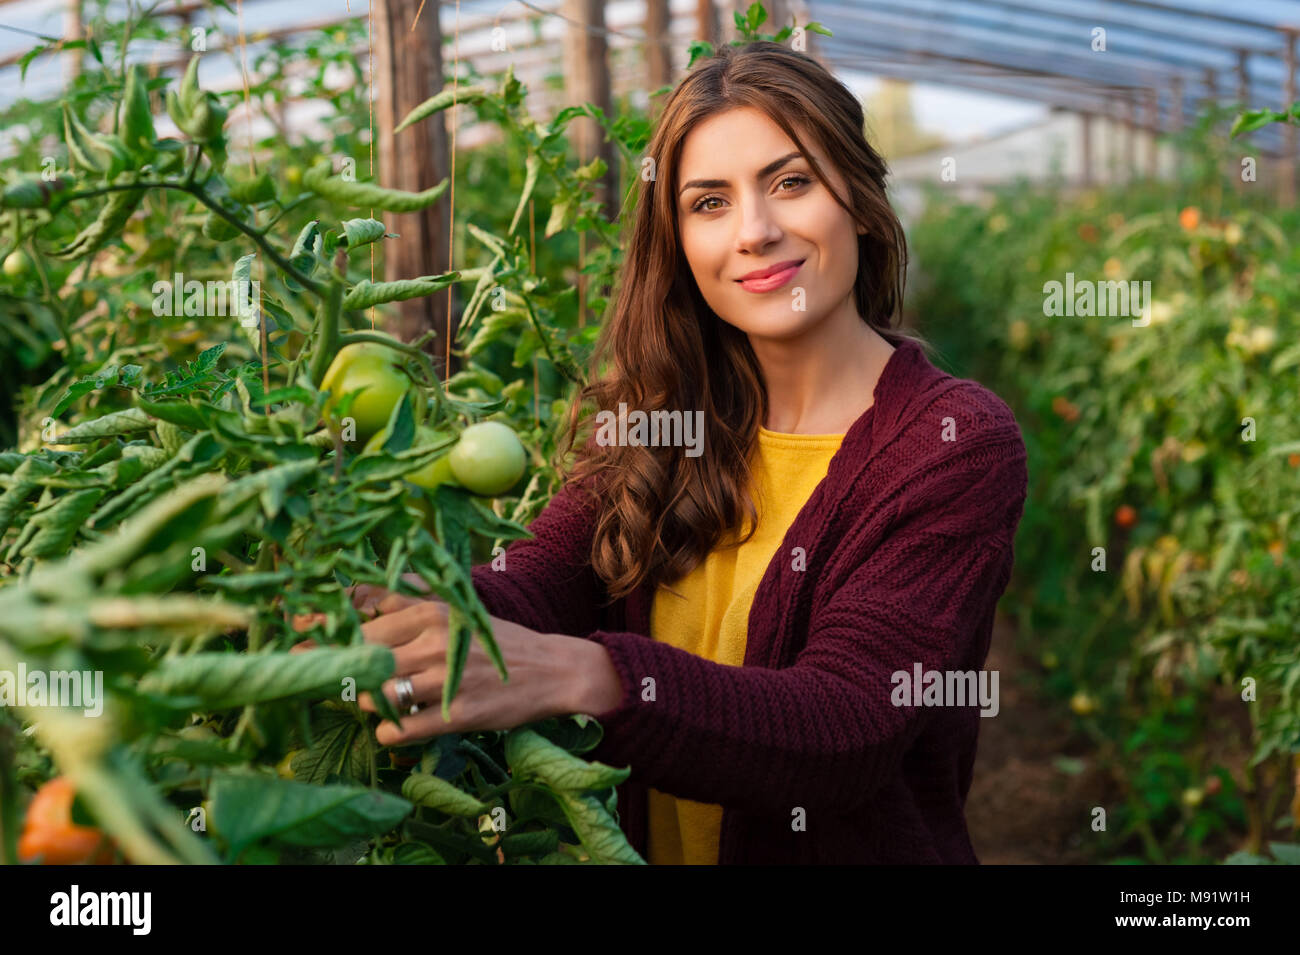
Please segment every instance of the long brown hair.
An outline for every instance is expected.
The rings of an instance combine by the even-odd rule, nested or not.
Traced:
[[[642,177],[616,298],[592,353],[590,383],[576,394],[570,407],[561,459],[580,446],[573,470],[560,469],[566,483],[579,483],[595,493],[598,509],[590,562],[614,601],[644,582],[670,583],[690,571],[748,516],[751,536],[756,516],[748,491],[750,452],[767,411],[767,396],[759,365],[746,334],[720,319],[704,301],[681,248],[675,201],[679,161],[687,134],[708,116],[746,105],[762,110],[792,139],[823,184],[828,182],[788,117],[794,117],[834,163],[847,185],[850,201],[834,198],[868,232],[858,236],[859,258],[853,298],[864,321],[892,345],[921,338],[899,330],[907,259],[905,233],[885,194],[886,164],[865,139],[863,109],[855,96],[814,59],[771,41],[755,41],[740,47],[725,46],[696,66],[669,96],[646,151],[667,188],[659,188],[658,176]],[[702,454],[690,458],[683,447],[601,445],[591,436],[579,442],[578,432],[594,419],[580,415],[587,401],[617,414],[620,405],[647,412],[703,410]]]

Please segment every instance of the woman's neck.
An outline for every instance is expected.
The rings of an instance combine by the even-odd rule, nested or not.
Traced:
[[[820,324],[818,332],[790,342],[754,341],[753,345],[763,372],[768,398],[768,414],[763,426],[772,432],[804,434],[845,434],[873,403],[875,387],[894,348],[853,311],[841,318],[828,319]]]

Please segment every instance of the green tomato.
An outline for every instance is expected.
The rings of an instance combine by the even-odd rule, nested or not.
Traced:
[[[454,475],[449,459],[449,455],[443,455],[424,468],[406,475],[406,479],[427,490],[433,490],[444,483],[455,487],[458,483]]]
[[[337,417],[335,410],[340,399],[350,392],[364,388],[352,403],[348,416],[355,420],[357,439],[365,443],[384,428],[394,407],[410,388],[412,382],[397,364],[399,353],[381,344],[370,341],[344,346],[333,359],[321,383],[321,389],[331,393],[326,405],[326,412],[331,417]]]
[[[303,172],[301,167],[297,165],[289,165],[285,172],[285,176],[286,180],[290,185],[297,186],[301,184]]]
[[[23,250],[17,249],[8,255],[3,262],[3,273],[10,278],[20,278],[27,274],[31,266],[31,260]]]
[[[451,470],[459,483],[475,494],[483,496],[496,496],[506,491],[518,481],[526,469],[526,453],[515,432],[501,422],[489,421],[473,425],[463,431],[458,442],[448,455]]]
[[[443,454],[425,467],[405,475],[405,479],[420,487],[431,490],[442,484],[456,486],[457,482],[452,472],[447,454]],[[417,430],[413,447],[419,448],[444,442],[452,436],[452,432],[435,430],[421,425]],[[380,452],[389,435],[389,429],[385,427],[368,441],[364,449],[365,454]]]

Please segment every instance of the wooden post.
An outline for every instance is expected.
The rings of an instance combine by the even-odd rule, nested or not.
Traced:
[[[375,7],[375,145],[379,160],[378,181],[387,187],[411,191],[425,190],[451,176],[447,126],[453,111],[440,112],[393,137],[394,127],[416,106],[444,88],[439,7],[431,4],[415,19],[421,0],[379,0]],[[391,281],[448,272],[451,189],[435,205],[418,212],[400,214],[376,212],[375,217],[400,238],[384,242],[384,279]],[[446,376],[456,371],[454,355],[451,368],[444,367],[449,335],[454,340],[455,328],[448,328],[448,294],[438,294],[397,303],[397,319],[390,331],[408,342],[432,329],[438,334],[426,347],[441,375]],[[369,156],[356,156],[358,179],[369,173]],[[371,215],[370,210],[361,210],[358,215]]]
[[[601,0],[565,0],[563,11],[569,22],[566,34],[568,51],[567,94],[570,104],[590,103],[598,107],[608,118],[613,115],[606,43],[604,32],[604,8]],[[610,221],[618,218],[620,202],[617,160],[613,143],[605,141],[605,132],[595,120],[585,116],[576,119],[569,125],[581,164],[587,164],[599,155],[608,167],[605,176],[595,184],[595,194]]]
[[[83,35],[82,6],[82,0],[67,0],[67,5],[64,16],[64,27],[63,32],[65,40],[74,40],[81,39]],[[82,73],[83,50],[77,48],[65,51],[64,63],[65,83],[69,88]]]
[[[1147,131],[1148,148],[1146,158],[1146,173],[1148,177],[1154,179],[1158,171],[1157,159],[1159,127],[1157,94],[1155,88],[1150,88],[1145,91],[1144,118]]]
[[[646,10],[644,29],[647,36],[644,54],[646,60],[648,87],[647,92],[651,92],[671,83],[671,63],[669,35],[671,21],[668,0],[646,0]]]
[[[1125,182],[1131,182],[1136,176],[1136,136],[1137,132],[1135,116],[1136,110],[1135,101],[1136,91],[1131,91],[1122,99],[1125,131]]]
[[[713,0],[697,0],[697,24],[696,39],[716,46],[720,37],[720,32],[717,12],[714,6]]]
[[[1093,117],[1091,113],[1083,112],[1079,114],[1081,125],[1081,178],[1082,184],[1085,188],[1093,186],[1092,149]]]
[[[1282,126],[1283,136],[1283,154],[1280,170],[1281,175],[1279,191],[1280,204],[1284,208],[1290,208],[1294,206],[1296,198],[1296,127],[1294,123],[1287,123]],[[1297,97],[1296,88],[1296,43],[1297,31],[1293,29],[1283,29],[1285,43],[1284,59],[1285,69],[1282,110],[1288,110]]]

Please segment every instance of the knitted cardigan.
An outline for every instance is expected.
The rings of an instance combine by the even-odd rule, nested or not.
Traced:
[[[1015,535],[1027,491],[1026,451],[1017,422],[1004,402],[979,384],[936,369],[919,346],[907,339],[891,355],[874,390],[874,404],[850,427],[825,476],[794,521],[762,578],[751,607],[743,667],[725,666],[649,638],[650,589],[646,586],[613,604],[589,562],[596,503],[572,483],[557,493],[529,527],[533,538],[510,542],[501,572],[486,564],[471,569],[476,590],[489,613],[541,632],[584,636],[606,647],[624,687],[618,708],[595,716],[605,736],[587,757],[633,769],[618,791],[619,823],[635,849],[646,855],[647,787],[723,807],[719,863],[978,863],[963,818],[980,724],[979,706],[893,705],[896,671],[980,671],[988,654],[995,606],[1010,580]]]

